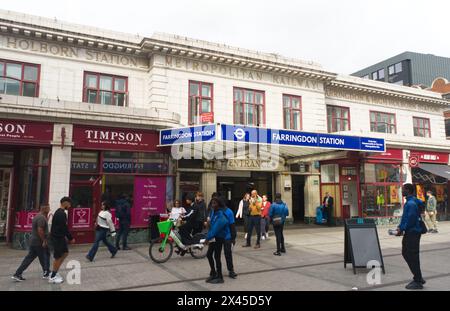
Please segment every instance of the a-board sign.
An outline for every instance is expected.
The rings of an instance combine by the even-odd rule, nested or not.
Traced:
[[[385,268],[379,241],[377,229],[374,219],[357,218],[355,219],[349,219],[345,221],[345,244],[344,267],[346,268],[347,262],[352,264],[354,273],[356,274],[356,268],[368,268],[368,262],[375,261],[379,263],[379,267],[382,268],[383,273],[385,273]]]

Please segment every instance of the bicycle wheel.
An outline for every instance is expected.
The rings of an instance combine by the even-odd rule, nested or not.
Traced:
[[[197,259],[202,259],[206,257],[207,255],[207,246],[204,244],[199,243],[198,245],[202,245],[202,247],[199,247],[191,246],[190,250],[191,256]],[[200,234],[196,234],[193,239],[196,240],[196,236],[198,241],[199,240],[202,238],[205,238],[204,234],[198,233]]]
[[[152,260],[157,263],[163,263],[169,260],[172,255],[173,251],[173,245],[171,241],[167,241],[164,250],[161,249],[162,239],[157,239],[152,241],[149,247],[149,255]]]

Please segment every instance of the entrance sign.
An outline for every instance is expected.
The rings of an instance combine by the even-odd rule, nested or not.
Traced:
[[[358,219],[349,219],[345,220],[344,268],[346,268],[347,263],[352,263],[354,275],[356,272],[356,268],[363,268],[367,269],[369,262],[374,261],[379,262],[384,274],[385,272],[384,264],[376,226],[374,219],[356,218]]]
[[[221,124],[221,140],[226,141],[241,142],[263,144],[279,145],[305,147],[313,147],[333,149],[339,149],[363,151],[376,152],[385,152],[385,144],[384,139],[353,136],[338,135],[321,133],[313,133],[288,130],[282,130],[266,128],[249,127],[238,125],[231,125]]]
[[[190,143],[219,141],[228,142],[238,142],[255,144],[278,145],[301,147],[306,147],[362,151],[369,152],[386,152],[385,140],[380,138],[339,135],[323,133],[313,133],[289,130],[251,127],[239,125],[214,124],[203,126],[198,126],[176,129],[160,130],[160,146],[167,146]]]

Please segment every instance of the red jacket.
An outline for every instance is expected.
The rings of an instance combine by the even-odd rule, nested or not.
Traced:
[[[270,209],[271,203],[268,201],[262,203],[262,217],[268,217]]]

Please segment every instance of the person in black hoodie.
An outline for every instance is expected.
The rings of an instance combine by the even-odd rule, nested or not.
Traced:
[[[190,193],[185,197],[186,205],[185,209],[186,211],[186,215],[182,217],[186,221],[184,225],[183,225],[179,228],[179,232],[181,236],[183,244],[188,245],[190,244],[191,240],[191,235],[194,229],[196,223],[198,212],[198,208],[194,203],[194,195]]]
[[[51,243],[53,247],[54,256],[53,269],[50,275],[49,279],[49,283],[59,284],[64,281],[62,277],[58,274],[58,271],[63,262],[68,255],[68,248],[67,241],[72,244],[76,241],[75,240],[70,233],[68,229],[67,218],[66,211],[70,208],[72,204],[72,200],[68,197],[63,197],[60,201],[60,208],[56,210],[53,216],[50,236],[51,238]]]
[[[196,217],[193,221],[194,223],[193,230],[193,234],[199,233],[203,231],[204,225],[206,221],[206,205],[204,199],[203,193],[201,192],[197,192],[194,204],[194,209],[197,210]]]

